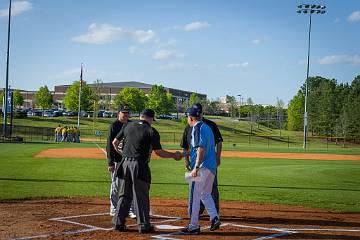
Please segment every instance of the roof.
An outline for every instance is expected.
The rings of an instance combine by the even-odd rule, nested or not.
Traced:
[[[126,82],[119,82],[101,83],[101,85],[102,87],[117,88],[131,87],[136,88],[150,88],[154,85],[139,82],[133,81],[130,81]],[[94,86],[97,84],[91,83],[86,84],[89,86]],[[59,85],[62,86],[71,86],[69,85]]]

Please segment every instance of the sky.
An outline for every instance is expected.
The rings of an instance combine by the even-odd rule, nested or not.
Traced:
[[[326,13],[312,16],[311,52],[310,59],[310,76],[321,76],[336,80],[340,83],[350,83],[360,72],[360,0],[305,2],[289,0],[204,0],[191,1],[171,0],[102,0],[37,0],[13,1],[11,28],[9,78],[9,85],[13,88],[28,90],[37,90],[46,84],[53,91],[55,85],[69,84],[79,79],[81,62],[84,66],[84,80],[91,84],[98,78],[104,82],[135,81],[192,91],[205,94],[213,100],[226,95],[236,96],[236,100],[252,98],[253,102],[261,104],[275,104],[277,97],[287,104],[297,92],[305,80],[306,76],[309,15],[296,13],[297,5],[305,3],[326,5]],[[5,88],[8,20],[8,0],[0,0],[0,87]]]

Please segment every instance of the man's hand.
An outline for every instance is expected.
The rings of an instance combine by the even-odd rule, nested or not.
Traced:
[[[191,172],[192,177],[197,177],[198,175],[198,170],[200,169],[194,168]]]
[[[114,172],[115,170],[115,165],[111,165],[113,166],[108,166],[108,171],[110,172]]]

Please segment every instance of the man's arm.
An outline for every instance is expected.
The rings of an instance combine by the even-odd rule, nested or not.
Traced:
[[[157,149],[159,150],[154,150],[155,154],[162,158],[174,158],[176,160],[180,160],[183,156],[183,154],[178,151],[174,153],[172,152],[167,151],[162,149]]]
[[[113,134],[113,124],[111,124],[109,128],[109,131],[107,141],[106,153],[108,162],[108,170],[111,172],[113,172],[115,168],[114,158],[113,149],[114,149],[112,144]]]
[[[219,167],[221,163],[221,159],[222,147],[222,142],[218,142],[216,146],[216,159],[217,167]]]
[[[197,152],[197,156],[194,169],[192,170],[191,175],[194,177],[196,177],[198,173],[198,171],[200,167],[201,163],[203,160],[205,154],[205,150],[202,146],[198,147]]]

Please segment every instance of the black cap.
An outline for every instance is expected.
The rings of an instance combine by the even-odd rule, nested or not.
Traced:
[[[200,113],[202,113],[202,105],[199,103],[197,103],[193,105],[192,108],[197,108]]]
[[[118,112],[122,112],[126,113],[130,112],[130,110],[128,106],[126,105],[122,105],[118,108]]]
[[[186,112],[188,115],[188,116],[195,117],[199,117],[201,113],[201,110],[197,107],[192,106],[192,107],[187,109]]]
[[[154,121],[155,119],[155,112],[151,109],[144,109],[141,113],[140,115],[143,116],[150,117],[148,118],[153,118]]]

